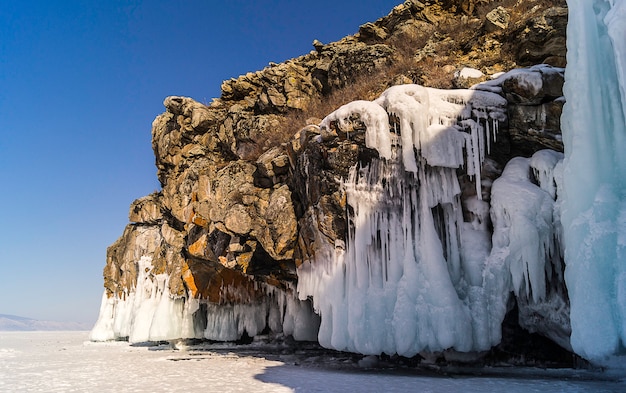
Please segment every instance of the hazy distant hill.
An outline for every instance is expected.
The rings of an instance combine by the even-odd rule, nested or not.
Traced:
[[[74,330],[88,330],[92,327],[86,323],[68,322],[44,321],[11,315],[0,314],[0,331],[51,331]]]

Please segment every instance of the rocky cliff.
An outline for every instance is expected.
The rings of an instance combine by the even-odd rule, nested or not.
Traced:
[[[91,337],[98,340],[126,337],[133,341],[197,338],[232,340],[269,331],[320,342],[327,347],[358,352],[412,355],[425,352],[484,351],[499,344],[520,352],[531,350],[519,345],[520,327],[547,337],[569,350],[568,302],[554,211],[558,209],[555,170],[563,149],[560,134],[567,12],[564,1],[503,1],[442,0],[404,2],[385,17],[359,27],[358,33],[331,44],[314,41],[311,53],[223,82],[221,97],[207,106],[185,97],[167,97],[164,102],[166,110],[153,121],[152,143],[162,190],[132,202],[125,232],[108,250],[104,272],[105,290],[100,319]],[[531,243],[544,245],[531,257],[511,232],[524,230],[523,221],[535,224],[541,215],[547,228],[537,230]],[[521,213],[502,199],[517,184],[527,195],[514,205],[542,201]],[[427,277],[442,277],[449,292],[421,291],[435,283]],[[366,318],[385,315],[388,325],[365,321],[362,333],[351,326]],[[395,335],[380,346],[369,345],[387,327]],[[451,324],[460,326],[451,337],[439,337],[436,331]],[[407,259],[422,267],[436,260],[439,266],[411,272]],[[379,312],[368,308],[380,299]],[[516,155],[527,158],[508,166]],[[354,100],[361,103],[334,110]],[[376,124],[373,113],[384,114]],[[384,314],[385,306],[397,312]],[[348,281],[355,279],[352,293]]]

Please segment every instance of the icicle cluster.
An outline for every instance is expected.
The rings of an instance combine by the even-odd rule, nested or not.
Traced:
[[[491,144],[496,137],[499,122],[505,120],[506,101],[498,94],[484,91],[460,90],[445,91],[413,85],[391,87],[373,102],[360,101],[346,105],[323,119],[322,127],[359,117],[366,126],[366,145],[379,151],[380,158],[363,168],[355,166],[343,184],[352,213],[346,248],[328,245],[327,251],[300,266],[298,290],[301,299],[312,297],[315,309],[321,316],[319,340],[323,346],[367,354],[394,353],[411,356],[423,351],[439,351],[451,348],[460,351],[485,350],[498,343],[509,291],[540,301],[545,294],[545,264],[555,250],[555,235],[551,229],[555,190],[551,183],[555,156],[543,152],[533,159],[542,187],[532,184],[529,160],[515,162],[505,170],[505,178],[495,184],[491,213],[496,227],[492,242],[489,226],[490,205],[482,199],[480,171]],[[472,222],[463,222],[461,194],[457,173],[459,167],[476,180],[476,195],[463,201],[473,218]],[[389,118],[399,120],[390,129]],[[506,193],[513,193],[513,199],[507,199]],[[526,201],[532,195],[536,200]]]
[[[292,295],[280,290],[263,285],[266,295],[262,300],[243,304],[214,304],[188,296],[180,297],[172,297],[169,293],[168,275],[164,274],[153,274],[151,257],[143,256],[138,261],[138,274],[136,287],[131,292],[109,297],[103,294],[99,318],[90,335],[90,340],[99,341],[126,339],[131,343],[191,338],[203,338],[220,341],[236,341],[245,333],[252,337],[261,333],[267,326],[274,332],[292,336],[297,340],[315,340],[320,319],[312,310],[309,302],[300,301]],[[237,290],[227,288],[221,290]]]

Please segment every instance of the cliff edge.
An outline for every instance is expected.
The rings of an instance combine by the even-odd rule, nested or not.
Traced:
[[[564,264],[559,242],[558,201],[559,168],[563,149],[560,128],[567,14],[564,1],[438,1],[405,1],[381,19],[361,25],[357,33],[333,43],[314,41],[311,53],[223,82],[220,97],[207,106],[186,97],[167,97],[164,102],[166,110],[153,121],[152,140],[161,191],[133,201],[124,233],[107,251],[101,313],[91,338],[95,340],[126,338],[133,342],[191,338],[230,340],[270,332],[322,343],[326,347],[362,353],[413,356],[420,353],[472,352],[484,357],[493,346],[520,356],[538,349],[521,343],[537,332],[569,352],[569,302],[563,278]]]

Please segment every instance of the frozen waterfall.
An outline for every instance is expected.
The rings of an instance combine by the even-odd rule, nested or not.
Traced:
[[[567,267],[565,277],[571,302],[572,348],[584,357],[595,359],[625,351],[626,341],[626,67],[626,0],[570,0],[567,36],[567,65],[564,92],[567,100],[562,119],[565,153],[563,180],[564,194],[562,218]]]
[[[554,272],[553,262],[559,260],[558,231],[553,230],[556,207],[555,170],[562,157],[560,153],[541,151],[530,158],[520,158],[507,165],[501,178],[494,182],[491,195],[481,179],[481,171],[500,122],[506,120],[506,100],[498,94],[479,90],[441,90],[412,85],[393,86],[372,102],[358,101],[343,106],[322,120],[321,127],[342,127],[358,118],[366,127],[365,145],[378,151],[380,157],[363,167],[355,165],[343,185],[350,210],[350,227],[347,244],[332,244],[298,269],[300,299],[311,297],[321,318],[319,341],[323,346],[367,354],[396,353],[406,356],[449,349],[466,352],[486,350],[500,342],[502,322],[507,311],[507,301],[511,292],[533,304],[546,302],[546,277]],[[460,171],[474,180],[475,191],[462,193],[458,175]],[[492,205],[483,199],[485,186]]]

